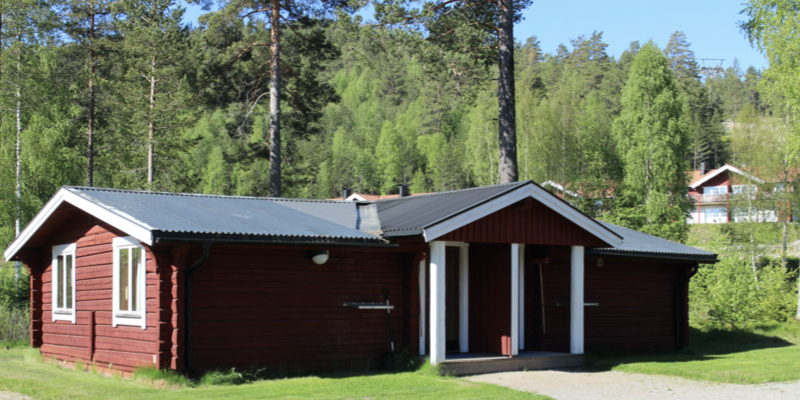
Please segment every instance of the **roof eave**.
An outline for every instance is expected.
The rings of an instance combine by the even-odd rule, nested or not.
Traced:
[[[678,261],[688,261],[713,264],[718,262],[719,260],[716,254],[703,255],[701,254],[687,254],[669,253],[645,252],[625,250],[603,249],[587,249],[585,252],[586,255],[602,255],[635,258],[656,259]]]

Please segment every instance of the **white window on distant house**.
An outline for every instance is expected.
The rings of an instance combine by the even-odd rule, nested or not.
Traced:
[[[753,185],[733,185],[732,188],[732,193],[735,194],[756,194],[757,192],[757,187]]]
[[[705,216],[706,222],[727,222],[727,209],[724,207],[714,207],[705,209]]]
[[[114,328],[118,325],[127,325],[140,326],[146,330],[146,297],[145,268],[146,262],[145,251],[138,241],[132,237],[122,237],[113,239],[113,261],[114,265],[113,274],[113,312],[112,321]]]
[[[66,245],[53,246],[52,253],[52,321],[61,320],[76,323],[76,318],[75,263],[76,244],[68,244]]]
[[[727,194],[727,186],[718,186],[714,187],[707,187],[703,188],[703,193],[707,195],[722,195]]]

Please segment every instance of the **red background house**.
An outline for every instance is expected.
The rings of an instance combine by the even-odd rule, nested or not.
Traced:
[[[687,284],[699,263],[716,262],[716,255],[591,219],[532,182],[510,184],[369,202],[324,201],[192,195],[69,187],[61,189],[6,251],[6,259],[23,261],[31,273],[32,345],[48,357],[129,371],[144,365],[192,371],[231,367],[326,368],[349,365],[380,365],[390,347],[411,349],[459,373],[580,365],[585,349],[681,346],[688,342]],[[311,256],[327,254],[327,261],[318,265]]]

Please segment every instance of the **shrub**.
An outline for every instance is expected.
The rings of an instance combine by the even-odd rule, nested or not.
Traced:
[[[15,263],[2,263],[0,267],[0,342],[7,346],[20,346],[25,344],[30,340],[29,280],[27,272],[23,267],[19,281],[15,276]]]
[[[784,322],[796,315],[797,307],[794,286],[797,271],[781,267],[780,260],[760,259],[753,268],[751,253],[740,247],[730,244],[713,249],[720,254],[720,262],[714,265],[703,265],[690,283],[690,320],[695,325],[709,325],[715,328],[723,328],[731,331],[745,329],[751,324],[770,322]]]

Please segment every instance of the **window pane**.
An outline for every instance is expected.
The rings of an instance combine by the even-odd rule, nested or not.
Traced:
[[[120,249],[119,254],[120,269],[119,272],[119,310],[124,311],[129,311],[128,302],[128,295],[129,289],[128,274],[129,270],[128,266],[129,262],[129,249]]]
[[[65,308],[72,309],[73,302],[72,297],[72,282],[73,264],[72,255],[64,255],[65,263],[64,272],[65,280],[64,290],[65,304]]]
[[[64,278],[63,267],[64,262],[63,260],[63,256],[59,255],[57,258],[55,269],[55,278],[53,281],[53,295],[56,296],[56,308],[63,308],[64,304],[63,297],[63,276]]]
[[[131,279],[131,297],[132,295],[131,310],[134,311],[138,311],[138,299],[139,277],[140,259],[141,251],[138,247],[131,250],[132,256],[131,270],[132,268]]]

